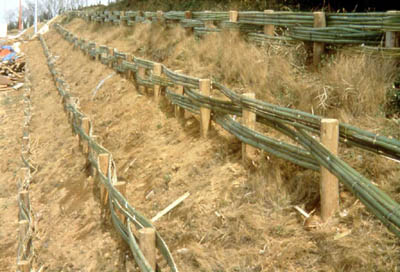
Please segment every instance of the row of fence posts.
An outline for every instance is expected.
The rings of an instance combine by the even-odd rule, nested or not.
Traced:
[[[18,244],[19,249],[18,254],[23,254],[18,256],[17,265],[17,271],[22,272],[28,272],[31,270],[32,262],[32,255],[26,257],[25,253],[31,254],[32,250],[33,219],[31,215],[31,209],[29,195],[29,191],[28,191],[31,175],[31,169],[28,167],[21,167],[18,177],[19,186],[18,191],[19,217],[18,226],[19,239]],[[31,117],[31,108],[30,95],[31,91],[30,84],[28,77],[29,70],[26,66],[25,77],[25,82],[23,98],[24,100],[24,118],[22,142],[22,150],[21,155],[25,160],[29,161],[30,147],[30,137],[29,128]],[[28,219],[22,219],[21,212],[21,206],[26,208]]]
[[[156,266],[156,234],[154,228],[143,228],[135,232],[139,242],[139,245],[143,254],[151,267],[155,272]],[[90,174],[94,179],[98,176],[98,181],[100,192],[100,200],[102,212],[104,216],[104,220],[108,220],[107,212],[108,202],[109,201],[108,192],[104,184],[102,183],[95,167],[91,165],[90,170]],[[110,169],[110,155],[107,153],[101,153],[97,155],[97,160],[99,167],[99,171],[108,178]],[[99,136],[95,135],[90,135],[92,121],[87,117],[82,117],[79,122],[83,132],[91,137],[94,142],[99,142]],[[98,153],[91,148],[87,140],[77,134],[79,145],[83,153],[89,157],[93,156]],[[126,197],[126,182],[118,181],[113,184],[114,188],[120,192],[122,196]],[[116,209],[116,213],[120,220],[126,224],[127,221],[125,215],[118,209]],[[74,115],[70,111],[69,116],[70,123],[73,124]],[[73,101],[77,98],[71,97]],[[74,128],[72,128],[73,133],[75,134]],[[128,74],[132,77],[132,72]],[[115,51],[111,50],[110,54]],[[160,67],[160,75],[161,73],[161,65]]]
[[[323,55],[325,51],[325,43],[321,42],[313,42],[313,65],[316,69],[318,67],[321,61]],[[385,47],[389,48],[400,47],[400,32],[386,31],[385,34]],[[313,28],[323,28],[327,26],[326,21],[326,16],[325,12],[318,11],[313,13],[314,18]],[[263,33],[271,36],[275,36],[275,25],[269,24],[270,25],[264,25]],[[239,11],[229,11],[229,22],[238,22],[239,16]],[[204,22],[207,28],[213,28],[215,27],[212,20],[208,20]],[[157,17],[159,21],[164,20],[163,15],[163,11],[157,11]],[[192,11],[185,11],[185,19],[192,19]],[[387,15],[399,14],[400,16],[400,11],[387,11]],[[273,14],[275,10],[264,10],[264,14]],[[191,33],[193,30],[191,27],[186,30]],[[122,10],[120,16],[124,16],[125,12]],[[121,25],[125,24],[123,19],[120,23]],[[90,18],[90,16],[86,16],[86,18]]]

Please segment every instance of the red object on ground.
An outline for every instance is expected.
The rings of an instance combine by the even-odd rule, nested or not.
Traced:
[[[11,50],[6,49],[0,49],[0,57],[3,57],[13,52],[9,51]]]

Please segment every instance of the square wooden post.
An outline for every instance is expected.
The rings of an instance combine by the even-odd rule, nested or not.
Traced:
[[[159,104],[160,94],[160,92],[161,88],[159,84],[155,84],[154,87],[154,100],[157,105]],[[153,75],[157,77],[161,77],[162,69],[162,65],[159,63],[155,63],[153,67]]]
[[[321,167],[320,195],[321,203],[321,217],[323,221],[326,221],[334,215],[339,209],[339,190],[338,181],[337,177],[333,175],[330,171],[323,167]],[[321,119],[321,142],[333,155],[337,155],[338,150],[339,130],[339,123],[337,119]]]
[[[263,29],[264,33],[264,34],[272,36],[274,36],[275,26],[271,24],[267,24],[269,25],[264,25]],[[272,10],[264,10],[264,14],[271,14],[275,12]]]
[[[138,66],[138,69],[137,74],[139,78],[143,80],[145,77],[146,73],[146,69],[144,67],[140,66]],[[139,86],[138,89],[139,93],[144,94],[146,93],[146,87],[143,85],[137,82],[138,86]]]
[[[208,132],[210,127],[211,115],[211,110],[207,108],[201,106],[200,111],[200,115],[201,127],[200,129],[201,133],[201,137],[206,138],[207,138]],[[211,83],[210,79],[200,79],[199,86],[200,93],[205,96],[210,96],[211,87]]]
[[[244,143],[242,143],[242,160],[245,165],[255,159],[255,154],[256,148],[248,144]],[[242,113],[243,125],[250,129],[254,130],[255,128],[256,118],[256,114],[246,109],[244,107]],[[249,98],[255,99],[255,93],[246,93],[242,96]]]
[[[399,42],[399,38],[400,34],[399,32],[386,31],[388,32],[385,32],[385,46],[386,48],[390,48],[399,47],[400,46]],[[393,10],[391,11],[387,11],[387,14],[388,16],[392,15],[396,15],[400,16],[400,11],[397,11]]]
[[[318,68],[319,63],[320,65],[322,55],[324,52],[325,47],[325,43],[319,42],[314,42],[313,45],[313,64],[315,68]],[[314,28],[319,28],[326,27],[326,20],[325,13],[323,12],[314,12]]]
[[[139,245],[142,252],[144,256],[148,262],[151,268],[155,271],[156,267],[156,237],[154,228],[143,228],[139,230]]]
[[[84,133],[89,136],[90,128],[90,119],[86,117],[83,117],[81,120],[81,127]],[[79,143],[82,149],[83,153],[88,153],[88,143],[81,135],[79,138]]]
[[[107,177],[108,177],[109,163],[109,154],[105,153],[103,153],[98,155],[98,162],[101,173]],[[102,205],[102,206],[106,206],[108,202],[108,192],[105,186],[101,181],[101,180],[99,180],[100,188],[100,201]],[[99,174],[99,179],[100,179],[100,175]]]

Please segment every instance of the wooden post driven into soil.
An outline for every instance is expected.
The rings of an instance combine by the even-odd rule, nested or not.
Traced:
[[[201,133],[201,137],[206,138],[207,138],[208,133],[210,126],[211,114],[211,110],[207,108],[204,107],[200,107],[200,117],[201,125],[200,129]],[[211,87],[211,83],[210,79],[200,79],[199,86],[200,93],[205,96],[210,96]]]
[[[100,170],[104,176],[108,177],[109,161],[109,154],[105,153],[101,153],[103,154],[99,154],[98,158],[98,162]],[[100,200],[102,205],[105,207],[108,201],[108,193],[105,186],[103,184],[99,179],[100,187]],[[100,180],[100,176],[99,174],[99,178]]]
[[[18,261],[17,266],[17,271],[20,272],[30,272],[31,268],[31,265],[29,261],[25,260],[20,260],[22,261]]]
[[[242,113],[243,125],[253,130],[255,129],[256,118],[256,114],[246,109],[243,109]],[[255,151],[256,150],[253,146],[243,143],[242,144],[242,160],[244,164],[246,164],[255,158]],[[248,98],[256,99],[255,98],[255,93],[246,93],[242,95]]]
[[[144,256],[148,262],[151,268],[155,271],[156,267],[156,240],[155,229],[153,228],[143,228],[139,230],[139,244],[140,248],[143,253]]]
[[[114,184],[115,189],[117,189],[125,198],[126,194],[126,182],[118,182]],[[126,223],[126,219],[124,214],[117,208],[115,211],[120,220],[125,224]]]
[[[23,243],[24,239],[25,240],[27,232],[28,232],[29,226],[29,221],[27,220],[20,220],[19,223],[19,231],[20,243]]]
[[[160,94],[160,90],[161,88],[159,84],[155,84],[154,87],[154,100],[157,105],[159,104]],[[162,69],[162,67],[160,63],[155,63],[153,67],[153,75],[159,77],[161,77]]]
[[[131,80],[132,80],[133,76],[133,71],[129,69],[128,68],[125,75],[126,79]],[[133,62],[133,55],[131,54],[127,54],[126,61],[129,62]]]
[[[385,47],[388,48],[398,47],[400,46],[399,42],[400,34],[399,32],[393,32],[389,31],[385,33]],[[400,15],[400,11],[387,11],[387,12],[388,15],[392,15],[397,14],[399,17]]]
[[[89,136],[90,128],[90,122],[89,118],[85,117],[84,117],[80,120],[82,120],[81,125],[81,127],[84,133]],[[80,145],[82,148],[83,153],[86,154],[88,153],[88,141],[81,136],[79,142],[80,140]]]
[[[238,11],[231,10],[230,12],[229,10],[229,21],[232,22],[237,22],[238,18]]]
[[[143,80],[145,78],[146,70],[144,67],[140,66],[138,68],[137,74],[138,72],[138,77]],[[139,83],[138,82],[139,89],[139,93],[144,94],[145,94],[146,90],[145,86]]]
[[[321,57],[324,52],[325,47],[325,43],[318,42],[314,42],[313,45],[313,64],[315,68],[317,68],[321,61]],[[326,27],[326,20],[325,13],[323,12],[314,12],[314,28],[317,28]]]
[[[183,109],[177,105],[174,106],[175,117],[178,118],[182,118],[184,115],[184,109]],[[179,85],[175,86],[175,93],[178,95],[183,95],[184,93],[184,87],[182,85]],[[182,70],[178,70],[174,71],[177,73],[182,73]]]
[[[321,166],[320,196],[321,200],[321,217],[324,222],[334,215],[339,209],[339,192],[338,179],[327,169]],[[338,150],[339,130],[339,123],[337,119],[321,119],[321,142],[329,151],[335,155],[337,155]]]
[[[272,36],[274,36],[275,26],[273,25],[264,25],[263,31],[264,29],[264,34]],[[272,10],[264,10],[264,14],[271,14],[275,12]]]
[[[192,12],[190,11],[185,11],[185,19],[192,19]],[[193,32],[193,28],[192,27],[188,27],[187,29],[186,27],[186,34],[191,34]]]
[[[96,152],[96,151],[89,146],[88,159],[93,158],[95,158]],[[89,160],[90,166],[90,176],[94,178],[96,174],[96,169]],[[94,142],[98,142],[99,136],[96,135],[92,135],[91,137]]]

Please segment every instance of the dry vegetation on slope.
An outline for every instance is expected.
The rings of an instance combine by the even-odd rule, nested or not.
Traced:
[[[128,200],[150,218],[188,190],[192,194],[182,205],[156,223],[171,249],[182,271],[336,271],[395,270],[398,265],[399,246],[397,240],[353,197],[341,188],[342,214],[335,219],[336,224],[308,231],[303,226],[304,220],[293,209],[294,204],[302,206],[308,211],[318,208],[318,173],[308,171],[261,153],[255,168],[247,169],[242,166],[240,156],[240,142],[214,126],[210,140],[200,140],[197,121],[193,119],[181,122],[171,117],[171,109],[164,101],[160,111],[150,98],[139,94],[131,82],[117,75],[108,80],[93,98],[93,90],[101,80],[113,72],[99,63],[90,61],[52,30],[46,37],[50,49],[58,58],[57,63],[75,95],[79,97],[82,109],[94,122],[95,134],[99,135],[103,143],[113,154],[121,179],[128,182]],[[239,92],[256,91],[258,97],[274,103],[303,109],[321,113],[364,126],[369,126],[368,121],[373,120],[375,127],[380,126],[383,114],[380,108],[367,106],[372,90],[379,88],[383,92],[392,79],[393,70],[384,68],[386,61],[362,56],[340,55],[324,67],[320,75],[308,72],[304,65],[305,58],[303,46],[258,48],[239,39],[222,36],[211,36],[200,42],[186,36],[183,30],[175,27],[166,31],[149,25],[141,25],[134,28],[87,26],[85,22],[77,19],[65,26],[75,34],[138,56],[162,62],[173,69],[201,77],[213,76]],[[379,157],[352,149],[340,154],[397,199],[399,170],[398,164]],[[374,64],[378,80],[362,87],[353,73],[363,75]],[[343,106],[351,97],[358,108]],[[343,85],[347,88],[347,94],[340,92]],[[343,66],[348,66],[345,73],[339,73]],[[375,74],[373,78],[364,76],[365,80],[374,80]],[[360,110],[367,114],[361,119]],[[322,100],[326,108],[319,106]],[[326,92],[328,98],[321,100]]]

